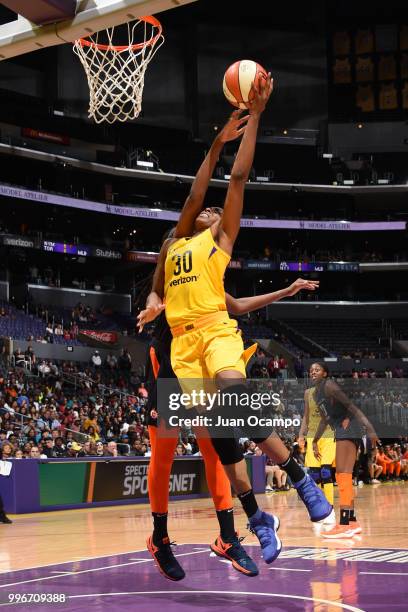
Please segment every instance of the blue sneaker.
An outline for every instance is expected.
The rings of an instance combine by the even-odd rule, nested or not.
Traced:
[[[256,565],[246,552],[241,543],[244,538],[237,535],[229,541],[222,539],[220,534],[214,543],[210,545],[211,550],[218,556],[223,557],[231,561],[233,567],[238,571],[248,576],[255,576],[259,574],[259,571]]]
[[[146,543],[148,551],[150,552],[154,559],[161,574],[170,580],[177,581],[181,580],[185,577],[185,573],[172,552],[171,547],[175,543],[171,543],[168,537],[163,538],[158,546],[154,544],[152,536],[149,536]]]
[[[277,534],[280,524],[279,518],[273,515],[264,512],[258,509],[255,515],[250,518],[248,527],[250,531],[256,535],[261,545],[263,559],[268,564],[272,563],[280,554],[282,547],[281,542]]]
[[[304,478],[299,482],[293,485],[306,507],[312,522],[316,522],[321,521],[330,516],[333,511],[333,506],[329,503],[321,489],[316,484],[307,473]]]

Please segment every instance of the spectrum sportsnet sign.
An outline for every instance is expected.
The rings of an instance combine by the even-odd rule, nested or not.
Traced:
[[[148,491],[147,479],[149,464],[149,460],[115,460],[108,463],[96,463],[95,481],[92,501],[99,502],[115,500],[142,499],[147,497]],[[207,494],[208,490],[204,473],[204,466],[201,458],[191,458],[186,459],[176,459],[173,464],[169,485],[169,494],[174,496],[197,494]]]

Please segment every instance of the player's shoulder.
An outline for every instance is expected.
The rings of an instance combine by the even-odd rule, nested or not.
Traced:
[[[163,242],[160,253],[163,255],[166,255],[170,247],[180,240],[179,238],[169,237],[171,238],[168,238]]]

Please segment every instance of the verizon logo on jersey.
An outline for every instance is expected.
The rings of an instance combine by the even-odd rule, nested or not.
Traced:
[[[190,275],[192,276],[187,276],[178,278],[171,281],[169,284],[170,287],[192,282],[197,282],[199,277],[199,275]]]

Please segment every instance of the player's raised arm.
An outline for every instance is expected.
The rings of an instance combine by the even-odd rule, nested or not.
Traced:
[[[241,141],[233,166],[224,207],[224,212],[219,226],[215,229],[217,241],[222,249],[231,255],[233,246],[239,232],[241,218],[242,214],[244,189],[253,163],[258,128],[261,115],[265,108],[273,89],[272,79],[269,73],[265,82],[260,81],[258,85],[253,84],[254,98],[249,104],[249,116],[244,135]]]
[[[190,192],[186,200],[180,215],[175,231],[175,237],[179,238],[192,235],[193,233],[195,219],[201,211],[208,187],[221,152],[225,143],[236,139],[244,133],[248,115],[242,117],[242,111],[238,110],[232,113],[228,121],[224,127],[214,140],[203,162],[200,167],[192,184]]]
[[[225,294],[226,300],[226,304],[228,312],[236,316],[248,313],[259,309],[284,298],[293,296],[302,290],[315,291],[319,286],[319,281],[311,281],[299,278],[287,288],[269,293],[260,295],[236,298],[227,293]]]

